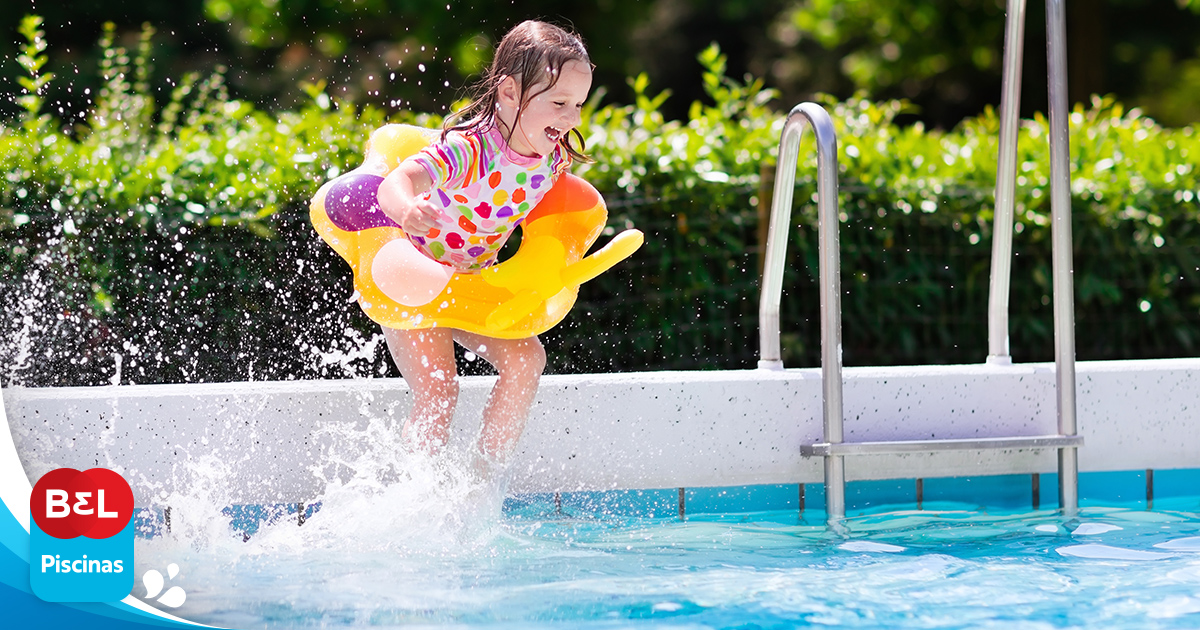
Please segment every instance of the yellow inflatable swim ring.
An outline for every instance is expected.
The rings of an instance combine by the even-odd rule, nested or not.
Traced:
[[[404,290],[404,270],[381,264],[386,257],[379,254],[409,245],[405,234],[378,206],[377,191],[385,176],[406,158],[422,149],[436,137],[436,131],[405,125],[386,125],[372,133],[362,166],[322,185],[311,202],[310,217],[316,231],[352,268],[359,305],[372,320],[384,326],[397,329],[455,328],[498,338],[517,339],[541,334],[559,323],[575,303],[580,284],[591,279],[632,254],[644,242],[641,231],[627,229],[591,256],[584,256],[604,228],[608,213],[602,198],[590,184],[572,174],[564,174],[525,219],[519,250],[509,259],[479,273],[459,273],[450,268],[441,269],[449,279],[435,296],[410,297]],[[412,263],[423,268],[442,266],[420,254]]]

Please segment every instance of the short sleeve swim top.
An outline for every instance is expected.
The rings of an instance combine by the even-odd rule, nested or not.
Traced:
[[[499,251],[511,234],[570,164],[570,157],[560,144],[549,156],[525,157],[510,149],[495,125],[479,131],[451,131],[445,139],[432,143],[411,158],[424,167],[434,183],[428,197],[441,211],[438,225],[423,236],[409,235],[410,240],[430,258],[463,271],[477,271],[493,264]]]

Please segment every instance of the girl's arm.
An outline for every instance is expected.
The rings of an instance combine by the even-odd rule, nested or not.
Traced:
[[[419,236],[427,233],[436,226],[440,211],[427,199],[421,197],[433,187],[433,181],[424,168],[411,160],[406,160],[388,175],[380,186],[378,193],[378,198],[381,210],[399,225],[406,233]]]

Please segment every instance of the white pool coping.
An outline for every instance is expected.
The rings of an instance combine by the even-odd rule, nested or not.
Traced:
[[[800,445],[822,441],[820,370],[814,369],[563,375],[545,376],[514,462],[510,490],[517,493],[644,488],[666,488],[821,482],[821,459],[801,457]],[[335,422],[365,427],[370,419],[405,419],[411,395],[401,379],[381,379],[5,389],[2,396],[18,454],[31,481],[55,467],[118,469],[133,483],[139,504],[146,504],[151,492],[170,491],[187,482],[187,465],[209,459],[227,467],[233,499],[246,502],[306,501],[321,495],[322,485],[310,471],[318,462],[319,429]],[[981,365],[846,368],[844,378],[845,435],[848,442],[896,439],[973,438],[1057,433],[1053,364]],[[1085,444],[1079,453],[1080,472],[1200,468],[1200,359],[1086,362],[1077,363],[1077,418]],[[846,459],[847,479],[925,478],[1056,471],[1053,450],[856,456]],[[455,421],[454,445],[461,447],[473,435],[492,377],[466,377]]]

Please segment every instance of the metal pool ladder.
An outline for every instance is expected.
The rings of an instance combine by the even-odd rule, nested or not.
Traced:
[[[1078,510],[1078,473],[1077,450],[1084,440],[1077,434],[1068,120],[1067,111],[1064,0],[1047,0],[1047,31],[1051,188],[1053,302],[1058,434],[974,439],[948,439],[846,443],[843,430],[840,263],[836,133],[828,113],[816,103],[801,103],[788,114],[781,136],[766,252],[760,310],[760,369],[782,370],[779,329],[780,300],[800,138],[806,125],[814,130],[818,156],[819,271],[824,442],[800,446],[803,456],[823,456],[827,519],[832,523],[845,517],[845,477],[843,457],[850,455],[913,453],[966,450],[1054,448],[1058,450],[1059,502],[1064,514],[1073,515]],[[989,364],[1011,365],[1008,346],[1008,300],[1013,224],[1017,137],[1025,5],[1025,0],[1007,0],[1006,32],[991,280],[989,299]]]

